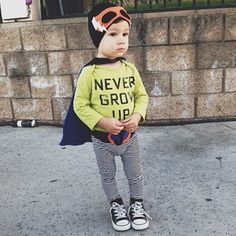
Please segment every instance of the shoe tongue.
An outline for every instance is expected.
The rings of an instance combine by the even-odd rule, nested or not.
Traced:
[[[143,203],[143,199],[137,199],[131,198],[130,201],[130,205],[135,204],[133,203],[138,202]]]
[[[123,205],[123,200],[121,198],[117,198],[111,201],[111,206],[113,202],[115,202],[119,204],[119,205]]]

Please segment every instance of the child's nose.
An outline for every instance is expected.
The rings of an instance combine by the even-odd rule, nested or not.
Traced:
[[[117,41],[118,44],[124,44],[125,42],[124,38],[121,36],[120,36]]]

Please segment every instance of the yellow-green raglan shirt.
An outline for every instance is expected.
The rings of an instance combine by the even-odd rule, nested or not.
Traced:
[[[145,118],[148,100],[148,96],[139,74],[134,64],[125,61],[121,61],[121,66],[118,68],[112,68],[101,65],[92,65],[84,67],[81,72],[77,83],[74,100],[73,107],[76,114],[81,120],[84,123],[92,130],[106,131],[103,129],[95,126],[102,117],[110,118],[112,117],[121,121],[127,118],[136,112],[141,114],[143,120]]]

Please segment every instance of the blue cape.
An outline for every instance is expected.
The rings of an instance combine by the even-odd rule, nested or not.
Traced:
[[[63,130],[63,135],[62,139],[60,143],[61,146],[70,145],[81,145],[87,142],[91,142],[91,136],[92,132],[79,118],[74,111],[73,106],[74,94],[71,100],[67,114],[64,121]],[[121,57],[113,59],[101,58],[95,58],[93,59],[83,67],[83,68],[87,66],[96,64],[98,65],[110,63],[113,63],[119,60],[125,60],[125,58]]]

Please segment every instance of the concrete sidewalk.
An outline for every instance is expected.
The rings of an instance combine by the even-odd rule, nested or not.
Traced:
[[[76,147],[69,146],[64,148],[58,145],[62,132],[62,128],[41,126],[33,128],[14,128],[6,126],[0,128],[0,236],[79,236],[120,235],[112,229],[108,213],[109,208],[101,187],[100,180],[91,143]],[[236,236],[236,122],[227,122],[223,123],[209,123],[180,126],[142,127],[138,130],[145,174],[146,209],[153,219],[150,223],[150,228],[141,232],[130,230],[121,235],[195,236]],[[128,204],[128,194],[127,181],[124,176],[121,161],[117,158],[118,165],[117,178],[121,193]]]

